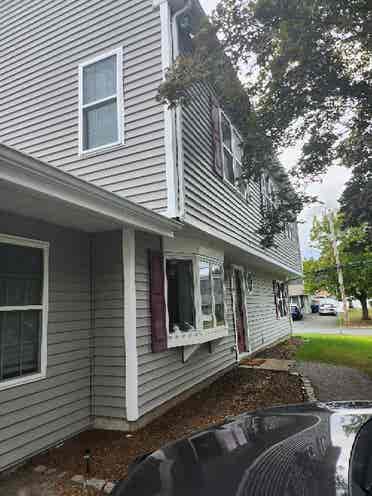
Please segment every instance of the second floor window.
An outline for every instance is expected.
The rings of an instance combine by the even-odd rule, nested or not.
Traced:
[[[214,170],[226,181],[233,185],[240,192],[244,198],[249,199],[249,193],[248,182],[242,176],[242,140],[239,134],[223,111],[217,106],[217,102],[212,100],[212,117],[213,135],[214,157]]]
[[[79,124],[80,140],[79,147],[81,153],[97,150],[106,147],[121,144],[123,140],[123,88],[122,51],[119,49],[96,58],[80,65],[79,76],[80,93]]]

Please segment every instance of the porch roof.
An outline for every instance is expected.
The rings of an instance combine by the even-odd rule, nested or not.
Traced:
[[[181,223],[168,219],[164,216],[151,211],[113,193],[109,192],[70,174],[64,172],[55,167],[0,143],[0,209],[29,217],[33,217],[67,227],[75,228],[88,232],[106,231],[119,228],[124,225],[133,227],[139,230],[151,232],[162,236],[173,237],[174,233],[181,227]]]

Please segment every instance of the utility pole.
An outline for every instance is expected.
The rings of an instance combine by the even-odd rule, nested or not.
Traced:
[[[327,215],[329,222],[330,227],[331,239],[332,244],[335,258],[338,277],[338,281],[341,295],[342,299],[345,319],[347,326],[349,322],[349,318],[348,303],[346,297],[344,285],[343,273],[339,255],[338,245],[335,230],[333,214],[330,209]]]

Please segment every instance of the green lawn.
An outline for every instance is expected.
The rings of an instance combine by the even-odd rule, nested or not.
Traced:
[[[307,334],[302,336],[306,343],[299,349],[296,355],[296,359],[300,361],[311,361],[327,363],[331,364],[348,366],[360,369],[372,376],[372,337],[360,337],[336,335],[329,335]]]
[[[362,318],[362,310],[360,309],[355,309],[355,308],[349,310],[349,317],[351,326],[356,324],[357,327],[372,327],[372,321],[363,321]],[[338,315],[338,322],[341,326],[345,324],[344,320],[344,316],[342,312],[341,314]],[[370,307],[369,309],[369,314],[371,318],[372,314]]]

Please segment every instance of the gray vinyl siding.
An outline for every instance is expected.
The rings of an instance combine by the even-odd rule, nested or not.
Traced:
[[[0,217],[0,233],[20,236],[50,242],[49,289],[48,348],[47,379],[11,388],[0,392],[0,470],[25,458],[88,427],[90,422],[90,370],[89,347],[91,323],[90,283],[89,268],[89,241],[88,236],[79,232],[53,226],[38,220],[33,220],[1,212]]]
[[[254,277],[254,284],[252,293],[246,296],[249,332],[249,339],[251,347],[251,351],[254,352],[275,342],[286,337],[291,333],[291,329],[289,317],[277,318],[273,292],[273,277],[268,274],[262,273],[256,273]]]
[[[123,275],[122,252],[122,238],[121,231],[97,233],[93,239],[93,277],[94,285],[93,289],[94,307],[93,319],[94,329],[94,379],[93,410],[95,415],[99,417],[106,417],[123,419],[126,415],[125,364],[124,317]]]
[[[137,304],[137,336],[139,395],[139,411],[141,416],[189,389],[193,386],[232,365],[235,360],[235,352],[231,349],[235,344],[235,340],[232,313],[232,305],[231,292],[229,286],[226,293],[226,310],[229,329],[229,335],[217,341],[215,349],[210,353],[208,344],[203,344],[189,359],[186,363],[182,363],[181,349],[177,348],[158,353],[151,353],[151,328],[150,319],[149,294],[148,249],[160,249],[160,240],[154,236],[138,233],[136,237],[136,282]]]
[[[1,1],[0,9],[2,28],[0,34],[0,51],[2,55],[0,62],[1,86],[0,121],[0,141],[115,193],[156,211],[163,212],[167,207],[167,190],[165,170],[164,127],[163,107],[154,99],[162,77],[160,20],[159,9],[154,9],[152,0],[65,0],[61,9],[61,2],[54,0]],[[117,47],[123,47],[125,145],[80,158],[78,154],[78,67],[80,63]]]
[[[250,187],[251,197],[249,201],[245,200],[239,192],[229,183],[221,179],[213,170],[213,151],[210,109],[210,96],[206,87],[199,84],[193,91],[191,104],[183,108],[183,139],[184,161],[185,215],[186,222],[227,242],[238,245],[244,249],[252,248],[258,252],[288,266],[293,269],[301,271],[301,262],[298,241],[292,241],[282,235],[277,238],[277,248],[265,249],[260,245],[260,238],[256,232],[261,223],[260,200],[259,186],[251,181]]]

